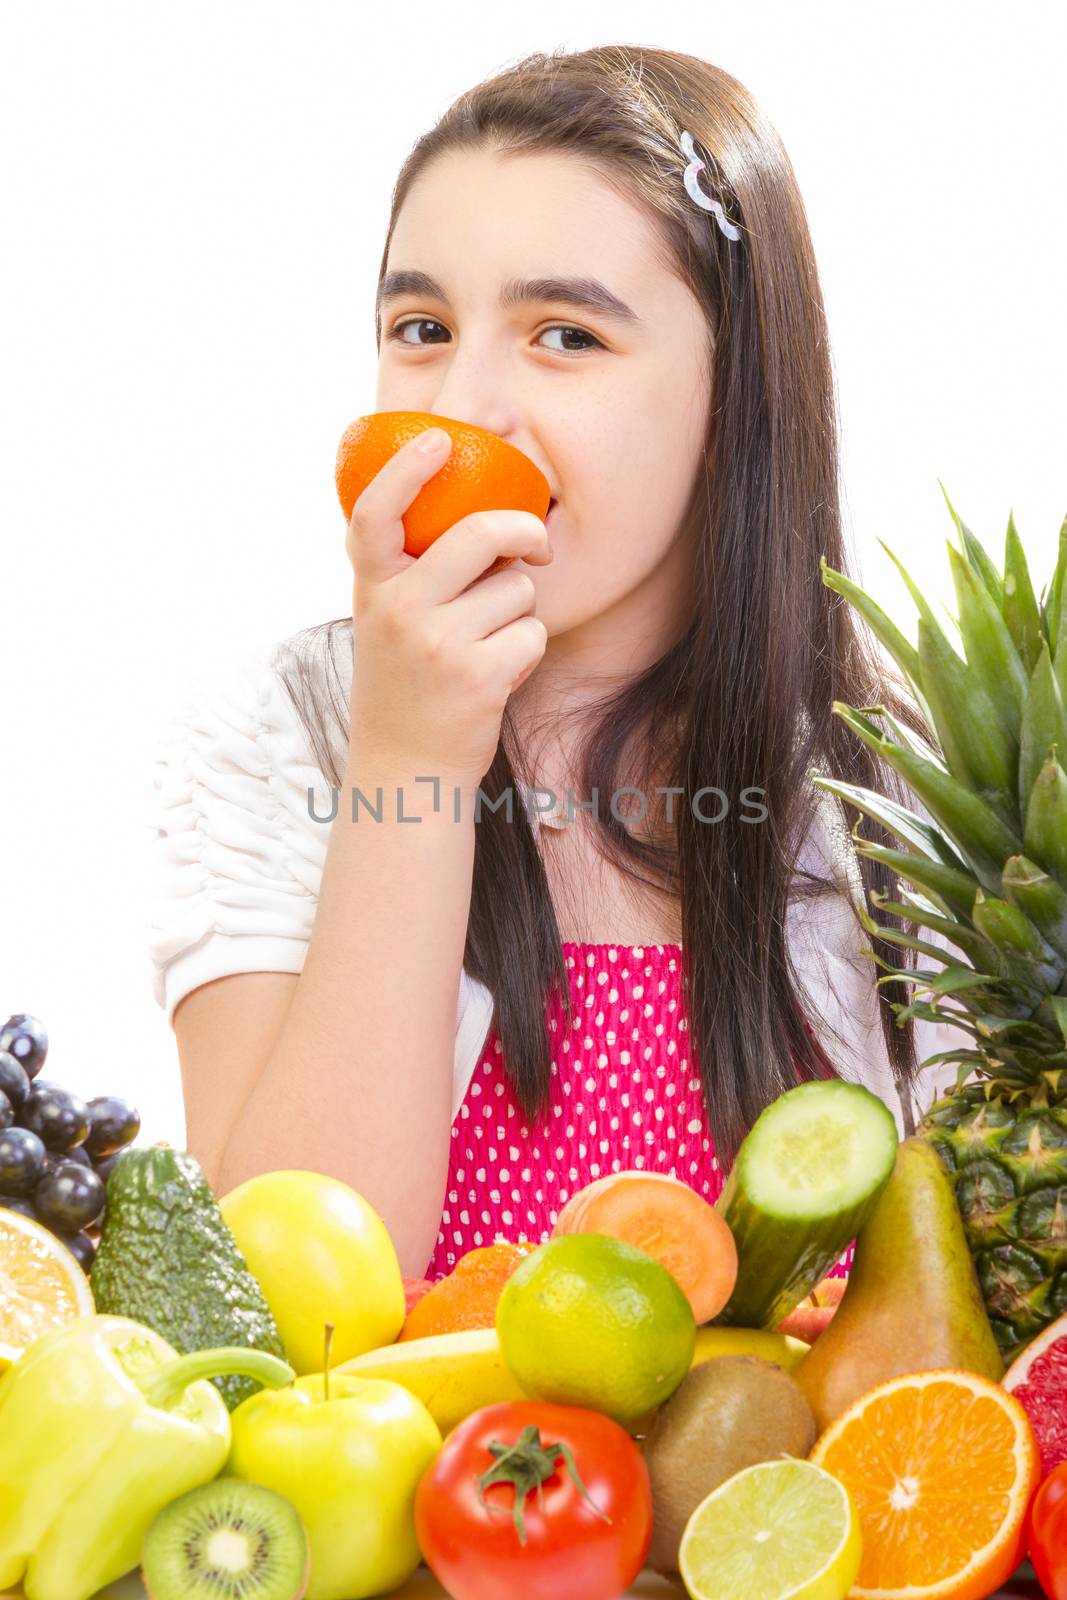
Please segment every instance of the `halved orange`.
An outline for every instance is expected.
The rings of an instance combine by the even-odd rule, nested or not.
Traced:
[[[863,1563],[850,1595],[857,1600],[984,1600],[1010,1576],[1024,1556],[1026,1510],[1039,1476],[1039,1455],[1024,1408],[995,1382],[970,1372],[945,1369],[894,1378],[859,1397],[821,1436],[808,1458],[847,1485],[858,1509],[863,1539]]]
[[[80,1264],[62,1242],[38,1223],[15,1212],[0,1209],[0,1372],[8,1368],[35,1340],[83,1315],[93,1315],[95,1307],[89,1282]]]
[[[529,511],[543,520],[550,506],[551,492],[547,479],[527,454],[486,429],[451,418],[417,411],[389,411],[362,416],[350,424],[341,438],[336,458],[335,482],[343,512],[349,521],[357,499],[380,469],[403,445],[430,428],[443,428],[452,439],[452,449],[440,469],[424,483],[402,518],[405,533],[404,550],[417,557],[455,522],[475,511],[513,509]]]

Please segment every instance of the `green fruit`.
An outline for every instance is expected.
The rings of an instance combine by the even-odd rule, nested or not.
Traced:
[[[694,1368],[658,1413],[643,1450],[653,1494],[653,1537],[647,1564],[667,1576],[677,1576],[679,1544],[689,1518],[707,1495],[740,1470],[785,1454],[805,1458],[815,1443],[816,1427],[809,1404],[793,1379],[773,1363],[751,1356],[723,1356]]]
[[[896,1123],[883,1101],[862,1086],[839,1081],[807,1082],[785,1093],[764,1110],[745,1138],[716,1207],[729,1225],[737,1246],[739,1267],[735,1289],[715,1323],[774,1329],[810,1292],[856,1236],[892,1172],[898,1140]]]
[[[523,1390],[533,1398],[595,1409],[626,1425],[667,1400],[691,1366],[695,1345],[695,1324],[689,1300],[667,1268],[640,1249],[602,1234],[575,1234],[552,1239],[531,1252],[507,1281],[498,1302],[496,1324],[504,1359]]]
[[[284,1358],[285,1353],[263,1293],[240,1253],[197,1161],[190,1154],[159,1146],[127,1149],[108,1181],[108,1211],[92,1271],[91,1284],[97,1312],[129,1317],[155,1330],[183,1353],[214,1347],[244,1345]],[[251,1379],[232,1376],[214,1379],[230,1410],[261,1387]]]
[[[698,1507],[688,1523],[679,1548],[679,1568],[690,1600],[769,1600],[790,1595],[796,1600],[845,1600],[858,1576],[862,1557],[862,1533],[858,1512],[846,1486],[809,1461],[784,1460],[757,1464],[727,1480]]]
[[[923,1065],[957,1062],[960,1082],[929,1110],[921,1129],[952,1176],[981,1288],[1000,1350],[1009,1362],[1067,1307],[1067,637],[1067,519],[1060,529],[1057,565],[1039,601],[1013,519],[1008,521],[1003,574],[949,503],[961,546],[948,545],[963,654],[943,632],[935,609],[900,568],[920,614],[916,649],[862,590],[824,564],[823,581],[857,607],[906,675],[928,724],[927,742],[875,707],[888,731],[854,707],[835,703],[833,710],[904,779],[917,798],[918,814],[866,789],[816,776],[814,781],[892,831],[906,848],[893,850],[856,837],[856,848],[916,888],[876,902],[879,909],[911,925],[881,924],[863,910],[865,927],[935,962],[884,971],[880,984],[896,979],[928,991],[930,999],[892,1004],[901,1026],[908,1017],[949,1024],[967,1035],[967,1046],[932,1055]]]
[[[441,1432],[423,1402],[395,1383],[331,1371],[326,1375],[306,1375],[287,1386],[254,1395],[233,1414],[231,1452],[225,1470],[229,1476],[270,1487],[293,1503],[307,1531],[312,1556],[306,1600],[356,1600],[389,1593],[409,1579],[421,1561],[413,1508],[418,1482],[441,1449]]]
[[[306,1531],[291,1502],[266,1487],[221,1478],[189,1491],[164,1508],[149,1528],[142,1552],[142,1573],[150,1600],[298,1600],[305,1592],[309,1570],[309,1549]]]
[[[935,1152],[919,1137],[900,1144],[894,1172],[857,1244],[848,1286],[832,1320],[793,1374],[813,1409],[820,1433],[860,1395],[893,1377],[944,1367],[974,1372],[998,1382],[1004,1372],[1002,1360],[988,1319],[951,1184]]]

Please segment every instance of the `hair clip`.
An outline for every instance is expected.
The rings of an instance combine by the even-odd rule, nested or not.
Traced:
[[[740,230],[726,219],[722,205],[718,200],[710,197],[699,187],[698,174],[707,170],[706,164],[697,153],[692,136],[688,131],[683,131],[680,138],[681,147],[689,162],[683,173],[683,180],[687,192],[694,202],[704,210],[713,213],[721,231],[729,240],[736,241],[741,237]]]

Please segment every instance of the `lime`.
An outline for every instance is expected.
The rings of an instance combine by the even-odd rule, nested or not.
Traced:
[[[519,1264],[505,1285],[498,1302],[496,1324],[505,1363],[530,1398],[589,1407],[624,1423],[640,1418],[669,1397],[690,1369],[695,1345],[695,1322],[688,1298],[667,1269],[641,1249],[608,1236],[590,1233],[568,1235],[546,1241]]]
[[[785,1457],[741,1470],[707,1496],[691,1514],[679,1544],[678,1565],[691,1600],[844,1600],[858,1575],[862,1551],[859,1517],[846,1487],[829,1473],[808,1461]]]

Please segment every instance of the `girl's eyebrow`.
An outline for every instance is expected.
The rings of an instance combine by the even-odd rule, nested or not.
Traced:
[[[596,311],[601,315],[615,320],[636,323],[640,320],[632,309],[597,279],[579,277],[544,277],[532,279],[509,279],[501,286],[500,305],[504,310],[523,302],[540,301],[559,302]],[[379,287],[376,305],[379,312],[386,301],[405,295],[423,295],[447,304],[447,294],[430,274],[415,270],[393,270],[384,276]]]

